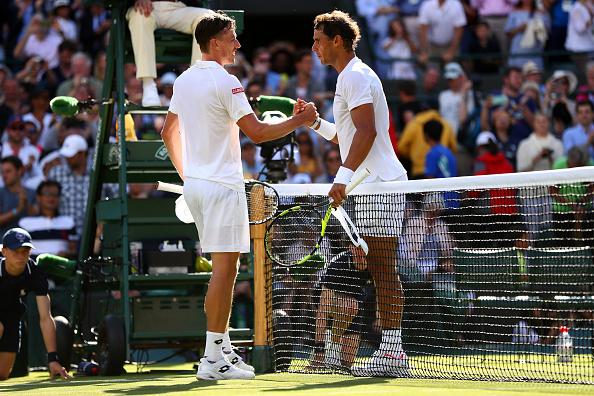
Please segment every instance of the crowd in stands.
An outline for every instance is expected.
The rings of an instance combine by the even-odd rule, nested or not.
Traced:
[[[588,59],[594,51],[593,25],[594,3],[590,0],[358,0],[354,2],[373,59],[367,59],[383,79],[391,111],[390,137],[394,149],[409,171],[409,178],[448,177],[465,175],[552,169],[567,166],[567,155],[575,147],[585,152],[589,161],[594,155],[594,63]],[[40,215],[38,188],[45,179],[59,182],[59,214],[71,217],[78,238],[82,232],[93,148],[100,121],[96,110],[68,118],[59,117],[49,111],[49,100],[57,95],[70,95],[78,99],[101,98],[111,18],[102,1],[60,0],[7,0],[0,5],[0,122],[3,178],[0,193],[0,231],[16,225],[27,216]],[[299,48],[291,42],[275,42],[238,55],[236,63],[227,67],[244,85],[247,96],[278,95],[315,102],[322,117],[332,122],[332,104],[337,75],[333,69],[322,65],[310,48]],[[331,182],[340,164],[339,150],[308,129],[299,129],[295,136],[295,161],[289,165],[287,183]],[[164,117],[158,115],[139,114],[129,117],[125,127],[129,139],[158,139]],[[169,105],[175,79],[188,65],[156,65],[158,97],[148,98],[164,106]],[[259,154],[260,148],[245,138],[241,140],[245,178],[259,178],[265,162]],[[146,87],[135,64],[129,63],[125,67],[127,99],[142,104]],[[151,186],[133,186],[128,193],[141,197],[151,193]]]

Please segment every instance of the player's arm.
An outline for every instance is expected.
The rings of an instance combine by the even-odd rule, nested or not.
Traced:
[[[59,375],[65,379],[71,378],[68,374],[66,369],[57,361],[56,354],[57,349],[56,344],[56,327],[52,315],[51,317],[50,300],[49,295],[44,295],[40,296],[36,296],[36,300],[40,319],[39,324],[48,354],[48,368],[52,377]]]
[[[266,123],[258,120],[254,113],[247,114],[238,120],[237,124],[242,131],[255,143],[261,143],[267,141],[278,139],[287,135],[299,127],[311,125],[317,118],[318,114],[313,104],[308,104],[301,113],[295,115],[279,123],[273,124]]]
[[[371,150],[374,141],[377,134],[375,126],[375,119],[373,105],[372,103],[366,103],[353,108],[350,113],[353,123],[356,129],[347,157],[343,164],[339,169],[329,195],[338,206],[346,197],[346,185],[350,182],[350,178],[363,162]]]
[[[307,126],[323,137],[327,140],[337,144],[339,143],[335,124],[327,121],[318,116],[315,121],[311,124]],[[293,111],[293,115],[300,114],[308,103],[299,98],[294,105]]]
[[[182,150],[181,139],[178,115],[169,111],[167,114],[166,119],[161,132],[161,136],[167,149],[169,157],[182,180],[184,179],[182,157]]]

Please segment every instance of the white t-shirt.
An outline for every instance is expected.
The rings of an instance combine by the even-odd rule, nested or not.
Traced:
[[[369,103],[373,104],[377,134],[371,149],[361,166],[370,170],[371,175],[365,182],[370,182],[379,179],[386,181],[395,180],[407,173],[395,154],[389,136],[389,114],[386,99],[380,79],[372,69],[355,56],[338,76],[333,111],[341,156],[344,163],[349,153],[356,130],[350,114],[351,110],[361,105]]]
[[[575,2],[570,12],[567,33],[567,37],[565,42],[565,46],[567,50],[575,52],[587,52],[594,51],[594,36],[592,23],[588,24],[592,19],[586,6],[579,2]]]
[[[439,110],[442,117],[449,122],[453,129],[454,134],[457,134],[460,127],[459,110],[462,103],[463,97],[462,93],[449,90],[441,92],[439,96]],[[474,111],[474,102],[472,93],[470,91],[467,96],[466,108],[468,117]]]
[[[520,142],[516,153],[517,165],[517,171],[522,172],[535,170],[548,170],[552,169],[553,163],[564,154],[563,143],[557,138],[550,134],[545,137],[540,137],[533,133],[528,137]],[[533,163],[534,158],[538,155],[540,155],[545,148],[552,150],[550,162],[547,158],[542,158],[534,164]]]
[[[58,46],[62,43],[63,39],[58,33],[51,29],[48,34],[41,42],[36,35],[29,36],[24,48],[23,52],[26,57],[39,56],[47,62],[49,69],[56,67],[59,61],[58,56]]]
[[[240,82],[235,76],[231,75],[218,63],[211,61],[198,61],[178,77],[175,81],[169,111],[178,115],[182,140],[182,155],[184,176],[216,182],[238,191],[244,191],[239,131],[236,121],[253,112]]]
[[[465,26],[467,22],[463,8],[460,2],[456,0],[447,0],[440,8],[438,0],[425,0],[422,4],[419,10],[419,25],[429,25],[428,32],[429,43],[437,45],[445,46],[450,44],[454,37],[454,28],[458,27]]]

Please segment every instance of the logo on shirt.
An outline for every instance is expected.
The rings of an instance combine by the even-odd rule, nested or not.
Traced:
[[[233,88],[232,90],[232,94],[236,94],[244,92],[244,88],[243,87],[239,87],[237,88]]]

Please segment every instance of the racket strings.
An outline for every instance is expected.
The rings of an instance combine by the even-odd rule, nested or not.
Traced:
[[[276,218],[269,228],[266,237],[266,249],[270,257],[276,262],[282,265],[293,265],[313,253],[320,240],[321,234],[321,213],[314,209],[302,208],[302,209],[289,212]]]
[[[265,222],[272,218],[277,212],[279,204],[279,199],[278,194],[274,188],[266,184],[255,181],[250,181],[245,184],[245,189],[249,212],[249,220],[250,224],[260,224]]]

